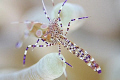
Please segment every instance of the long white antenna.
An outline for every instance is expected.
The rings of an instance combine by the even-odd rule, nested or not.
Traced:
[[[43,10],[45,14],[47,19],[50,21],[50,19],[45,6],[44,1],[42,0],[43,8]]]

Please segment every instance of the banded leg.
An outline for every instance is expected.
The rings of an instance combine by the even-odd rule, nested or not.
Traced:
[[[37,42],[34,44],[37,45],[40,40],[41,40],[47,44],[49,43],[41,38],[38,38]]]
[[[48,44],[48,42],[41,38],[38,38],[38,39],[35,44],[36,46],[41,39],[44,43]],[[51,43],[51,44],[56,45],[56,40],[53,40]],[[51,38],[52,40],[54,36],[54,35],[52,33]]]
[[[60,57],[61,51],[61,47],[59,43],[58,47],[59,51],[59,55],[58,53],[60,59],[69,66],[72,67],[72,65],[65,61],[64,61],[62,57]]]
[[[60,57],[61,51],[61,47],[59,43],[58,47],[59,51],[59,55],[58,53],[60,59],[65,63],[71,67],[73,67],[71,65],[63,60],[64,59]],[[67,80],[69,80],[67,78],[67,74],[65,69],[63,69],[64,75],[66,79]]]
[[[62,30],[60,31],[63,31],[62,24],[60,16],[60,14],[64,5],[67,1],[68,0],[65,0],[58,12],[58,19],[60,23],[61,28]]]
[[[47,19],[50,21],[49,15],[47,13],[46,6],[45,8],[44,1],[42,0],[43,8],[43,10],[45,14]]]
[[[23,64],[25,64],[25,63],[27,52],[30,47],[47,47],[52,46],[52,44],[48,44],[46,45],[28,45],[24,53]]]
[[[58,47],[59,53],[58,55],[60,56],[61,52],[61,47],[59,43]]]
[[[49,43],[41,38],[38,38],[37,42],[35,44],[36,46],[41,39],[44,43],[48,44]],[[32,51],[33,51],[34,47],[33,47]]]
[[[69,30],[69,27],[72,21],[83,19],[87,18],[89,17],[80,17],[82,18],[71,19],[71,20],[68,24],[67,30],[65,34],[65,36],[66,36]]]

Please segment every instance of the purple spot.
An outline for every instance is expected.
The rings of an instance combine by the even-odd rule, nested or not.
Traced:
[[[77,19],[81,19],[83,18],[79,18]]]
[[[42,38],[41,40],[44,42],[44,40]]]
[[[68,38],[66,41],[69,42]]]
[[[73,66],[69,64],[68,64],[71,68]]]
[[[87,17],[83,17],[83,19],[85,18],[89,18]]]
[[[61,21],[60,16],[59,19],[58,17],[59,21]]]
[[[67,2],[67,0],[64,1]]]
[[[43,6],[43,10],[46,10],[44,8]]]
[[[87,56],[90,58],[90,55]]]
[[[23,62],[24,65],[25,63],[26,55],[24,55]]]
[[[62,24],[60,24],[61,26],[62,28]]]
[[[58,55],[60,56],[60,52]]]
[[[39,38],[37,41],[38,44],[39,40]]]
[[[23,60],[25,60],[26,56],[25,54]]]
[[[70,63],[64,62],[71,67],[73,66],[69,64]]]
[[[70,22],[69,21],[68,26],[70,26]]]
[[[68,43],[70,42],[69,40]]]
[[[65,0],[65,1],[62,6],[64,6],[64,4],[65,4],[67,0]]]
[[[75,19],[71,19],[71,21],[75,21]]]
[[[70,28],[67,28],[67,32],[69,29]]]
[[[49,21],[51,20],[49,19],[51,18],[47,17]]]
[[[23,60],[23,64],[25,65],[25,60]]]
[[[85,56],[84,55],[83,52],[80,56],[81,57]]]
[[[95,67],[98,67],[100,65],[96,64],[95,63]]]
[[[88,59],[88,57],[85,58]]]
[[[46,12],[45,13],[46,15]]]
[[[48,42],[44,42],[47,44],[48,44]]]
[[[61,50],[58,51],[61,52]]]
[[[16,47],[18,47],[19,43],[18,41],[16,44]]]
[[[63,58],[60,59],[63,60]]]
[[[17,42],[16,44],[16,48],[20,48],[22,46],[22,42]]]
[[[43,47],[43,45],[39,45],[39,47]]]
[[[79,51],[81,54],[82,49]]]
[[[87,17],[83,17],[83,19],[85,18]]]
[[[101,72],[101,70],[99,70],[98,73],[99,75]]]
[[[36,45],[32,45],[33,48],[37,46]]]
[[[58,14],[60,14],[61,10],[59,10]]]
[[[81,54],[84,55],[84,53]]]
[[[25,49],[28,50],[28,47]]]
[[[85,63],[87,63],[89,62],[85,59],[84,58]]]

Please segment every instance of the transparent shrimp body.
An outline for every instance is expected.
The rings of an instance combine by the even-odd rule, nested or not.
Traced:
[[[82,19],[85,19],[89,17],[85,16],[87,17],[82,17],[74,19],[71,19],[68,24],[67,29],[65,33],[63,33],[62,24],[61,20],[60,15],[61,12],[63,7],[67,1],[67,0],[64,1],[61,7],[58,12],[58,18],[56,19],[51,20],[48,15],[44,4],[43,0],[42,0],[43,8],[43,10],[45,14],[47,19],[49,20],[49,24],[47,25],[42,23],[36,22],[31,23],[33,26],[28,27],[31,33],[33,33],[38,39],[34,45],[29,45],[27,46],[25,51],[24,54],[23,60],[23,64],[25,64],[26,57],[28,49],[32,47],[32,48],[39,47],[48,47],[56,45],[58,45],[58,50],[59,54],[58,54],[60,57],[61,51],[61,45],[65,47],[66,49],[67,47],[67,50],[75,55],[80,59],[82,60],[96,72],[100,73],[99,74],[101,73],[101,69],[99,65],[96,62],[93,57],[89,54],[85,50],[81,48],[77,45],[68,39],[66,36],[69,30],[69,28],[71,24],[71,22]],[[45,45],[38,45],[38,43],[40,40],[44,42],[45,43],[47,44]],[[71,68],[72,66],[70,64],[63,60],[63,58],[59,57],[63,62],[70,66]],[[58,23],[59,21],[59,25]],[[66,77],[67,79],[67,76]]]

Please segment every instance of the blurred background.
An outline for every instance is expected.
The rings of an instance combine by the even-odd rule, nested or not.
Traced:
[[[85,22],[83,25],[76,29],[72,30],[71,29],[68,35],[67,34],[68,39],[75,43],[87,51],[90,55],[94,57],[97,62],[101,66],[102,70],[102,74],[99,75],[90,68],[81,60],[62,47],[62,53],[64,56],[67,62],[68,62],[74,67],[72,68],[68,66],[67,67],[66,71],[67,69],[68,80],[119,80],[120,78],[120,62],[119,64],[120,58],[120,0],[69,0],[66,2],[77,4],[83,7],[85,11],[87,16],[89,16],[89,17]],[[34,64],[41,58],[45,55],[52,52],[57,52],[59,47],[55,46],[46,48],[35,48],[34,51],[30,51],[33,49],[29,49],[26,60],[26,66],[24,67],[22,63],[24,51],[27,45],[31,44],[35,44],[37,38],[33,36],[31,36],[27,39],[24,41],[23,46],[19,49],[15,48],[15,45],[17,41],[19,41],[21,36],[22,36],[26,26],[25,24],[9,24],[12,22],[17,21],[34,20],[38,20],[45,23],[49,23],[44,14],[42,10],[42,4],[41,0],[0,0],[0,74],[10,73],[16,71],[17,71],[30,66]],[[51,0],[44,0],[48,12],[50,15],[53,8]],[[55,5],[59,3],[65,1],[63,0],[54,0]],[[65,80],[65,78],[63,74],[62,76],[55,80]],[[38,44],[45,44],[42,41]],[[75,26],[70,26],[73,27]]]

